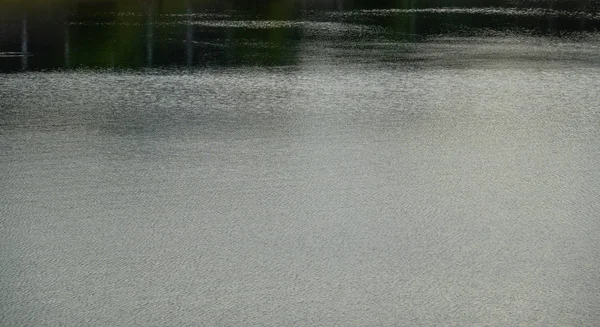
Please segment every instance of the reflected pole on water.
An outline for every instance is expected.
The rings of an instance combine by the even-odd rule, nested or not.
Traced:
[[[586,20],[585,14],[581,14],[581,16],[579,19],[579,28],[581,31],[585,31],[586,27],[586,23],[587,19]],[[586,8],[586,5],[588,1],[579,1],[578,3],[579,7],[578,9],[580,13],[588,13],[589,8]]]
[[[548,19],[547,17],[548,28],[548,32],[552,32],[552,31],[554,27],[554,17],[553,17],[549,15]],[[555,1],[554,0],[549,3],[549,9],[552,11],[554,9],[554,5]]]
[[[192,10],[191,1],[186,1],[187,13],[187,19],[186,42],[186,65],[188,68],[192,66],[193,62],[193,35],[192,16],[193,12]]]
[[[69,27],[69,23],[65,21],[64,30],[64,64],[65,68],[70,68],[71,63],[70,62],[70,42]]]
[[[146,64],[148,68],[152,67],[153,61],[153,12],[151,4],[150,6],[149,4],[147,12],[146,35],[146,57],[147,61]]]
[[[21,55],[22,53],[21,62],[21,69],[23,70],[27,70],[28,68],[28,59],[29,55],[28,50],[28,43],[27,18],[26,14],[23,14],[22,23],[21,44]]]

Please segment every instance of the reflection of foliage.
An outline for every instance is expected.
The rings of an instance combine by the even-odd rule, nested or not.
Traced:
[[[131,17],[118,15],[98,18],[96,9],[83,6],[73,9],[71,31],[70,31],[73,59],[77,65],[106,67],[117,66],[140,65],[143,61],[140,50],[143,46],[144,24],[144,16]],[[133,9],[138,9],[127,2],[118,2],[110,9],[116,12],[129,12]],[[79,23],[87,23],[80,26]]]
[[[558,33],[566,31],[597,30],[600,26],[599,20],[588,21],[576,15],[557,17],[518,15],[491,15],[479,12],[431,13],[424,11],[390,10],[365,12],[353,9],[370,8],[415,8],[456,4],[464,6],[476,5],[473,0],[209,0],[18,0],[20,4],[14,15],[19,21],[24,10],[30,18],[30,51],[35,54],[30,61],[32,69],[69,66],[137,68],[147,66],[187,65],[292,65],[298,62],[299,45],[301,40],[315,36],[305,32],[300,24],[287,24],[301,21],[334,22],[350,26],[373,27],[383,32],[377,35],[400,42],[407,40],[416,41],[433,34],[460,33],[490,29],[498,31],[520,28],[538,33]],[[572,0],[573,8],[589,8],[600,0],[581,1]],[[477,1],[477,5],[506,4],[508,0]],[[0,10],[10,7],[17,0],[0,0]],[[340,37],[333,28],[316,37]],[[338,9],[342,12],[322,11],[302,11],[301,8]],[[509,0],[515,5],[532,5],[530,0]],[[202,17],[186,16],[188,12],[204,13]],[[47,22],[35,23],[41,17]],[[544,0],[536,1],[537,4],[547,4]],[[53,16],[48,18],[47,12],[53,12]]]
[[[201,8],[224,9],[253,10],[267,12],[272,11],[274,7],[293,7],[298,8],[302,6],[317,7],[330,7],[341,6],[347,9],[360,8],[410,8],[443,7],[490,7],[494,6],[509,7],[528,7],[582,10],[591,10],[600,8],[600,0],[565,0],[561,1],[551,0],[120,0],[116,1],[106,0],[2,0],[0,6],[20,6],[37,7],[58,4],[118,2],[127,5],[157,5],[161,10],[176,11],[184,7],[187,3],[191,3],[196,7]]]
[[[156,1],[149,4],[141,4],[137,2],[114,2],[104,8],[109,14],[104,14],[93,4],[81,3],[73,7],[70,15],[69,36],[72,66],[103,67],[140,67],[147,66],[182,65],[186,62],[194,62],[201,65],[207,64],[246,65],[282,65],[296,61],[297,44],[300,38],[297,28],[281,28],[210,27],[194,26],[191,17],[183,16],[194,5],[190,2],[164,2]],[[294,7],[281,2],[271,2],[264,12],[245,13],[246,17],[256,17],[260,19],[293,19],[289,16],[295,13]],[[191,29],[197,42],[186,40],[186,34]],[[185,57],[189,52],[201,60],[191,60]],[[188,22],[192,23],[191,27],[186,26]]]

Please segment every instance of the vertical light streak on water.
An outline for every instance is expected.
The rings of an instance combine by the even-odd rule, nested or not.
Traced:
[[[228,46],[225,51],[224,53],[224,57],[228,60],[226,61],[232,61],[234,58],[234,54],[232,48],[233,47]],[[233,30],[232,28],[226,28],[225,39],[228,45],[233,39],[234,41],[234,35]]]
[[[21,45],[21,50],[22,54],[21,65],[22,70],[27,70],[28,68],[28,39],[27,22],[27,18],[26,14],[23,15],[22,24]]]
[[[146,37],[146,49],[147,67],[151,69],[153,62],[153,41],[154,43],[153,36],[153,17],[152,7],[149,6],[148,9],[147,14]]]
[[[548,23],[548,31],[552,31],[555,27],[554,20],[555,22],[554,17],[550,16],[549,15],[547,19]],[[554,10],[555,1],[551,1],[549,6],[550,10]]]
[[[192,45],[193,37],[192,14],[193,12],[190,1],[187,1],[186,4],[188,17],[187,19],[186,42],[186,65],[187,67],[191,67],[193,63],[193,49]]]
[[[65,22],[64,29],[64,64],[65,68],[70,68],[71,64],[70,63],[70,41],[69,26],[68,22]]]

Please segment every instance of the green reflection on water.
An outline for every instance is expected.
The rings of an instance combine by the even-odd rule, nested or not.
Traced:
[[[360,9],[395,8],[425,8],[457,5],[466,7],[515,5],[515,2],[494,0],[474,2],[469,0],[374,0],[369,2],[362,0],[261,0],[245,1],[187,0],[173,1],[151,0],[78,0],[21,1],[5,0],[0,5],[0,24],[6,31],[0,40],[0,52],[12,54],[0,58],[0,71],[88,67],[105,68],[132,68],[175,66],[246,65],[294,65],[298,63],[300,44],[310,38],[305,35],[307,24],[326,23],[346,24],[338,35],[333,27],[324,27],[319,36],[324,39],[339,37],[352,40],[373,38],[393,42],[420,41],[423,36],[486,30],[526,29],[539,33],[573,31],[596,31],[600,26],[598,19],[590,20],[590,13],[594,13],[597,1],[573,2],[569,9],[578,14],[583,10],[589,14],[558,17],[554,14],[522,16],[506,14],[494,16],[482,13],[443,13],[400,11],[383,14],[371,14]],[[365,30],[374,26],[384,31],[378,35],[348,32],[350,25]],[[554,2],[536,1],[535,5],[545,8],[561,7]],[[529,2],[521,1],[520,5],[527,6]]]

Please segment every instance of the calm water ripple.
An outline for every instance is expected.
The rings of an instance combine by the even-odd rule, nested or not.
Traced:
[[[476,23],[478,16],[563,16],[558,10],[454,9],[311,11],[312,18],[268,19],[241,11],[234,20],[228,12],[160,13],[151,21],[145,12],[115,11],[72,18],[41,36],[36,20],[28,21],[28,57],[20,57],[21,28],[5,20],[6,31],[0,39],[0,326],[112,326],[216,325],[231,326],[397,325],[594,326],[600,319],[600,64],[600,39],[593,29],[530,30],[527,22],[507,28]],[[463,29],[445,30],[435,17],[460,14],[475,21]],[[381,22],[380,17],[427,13],[432,17]],[[592,19],[596,13],[571,15]]]

